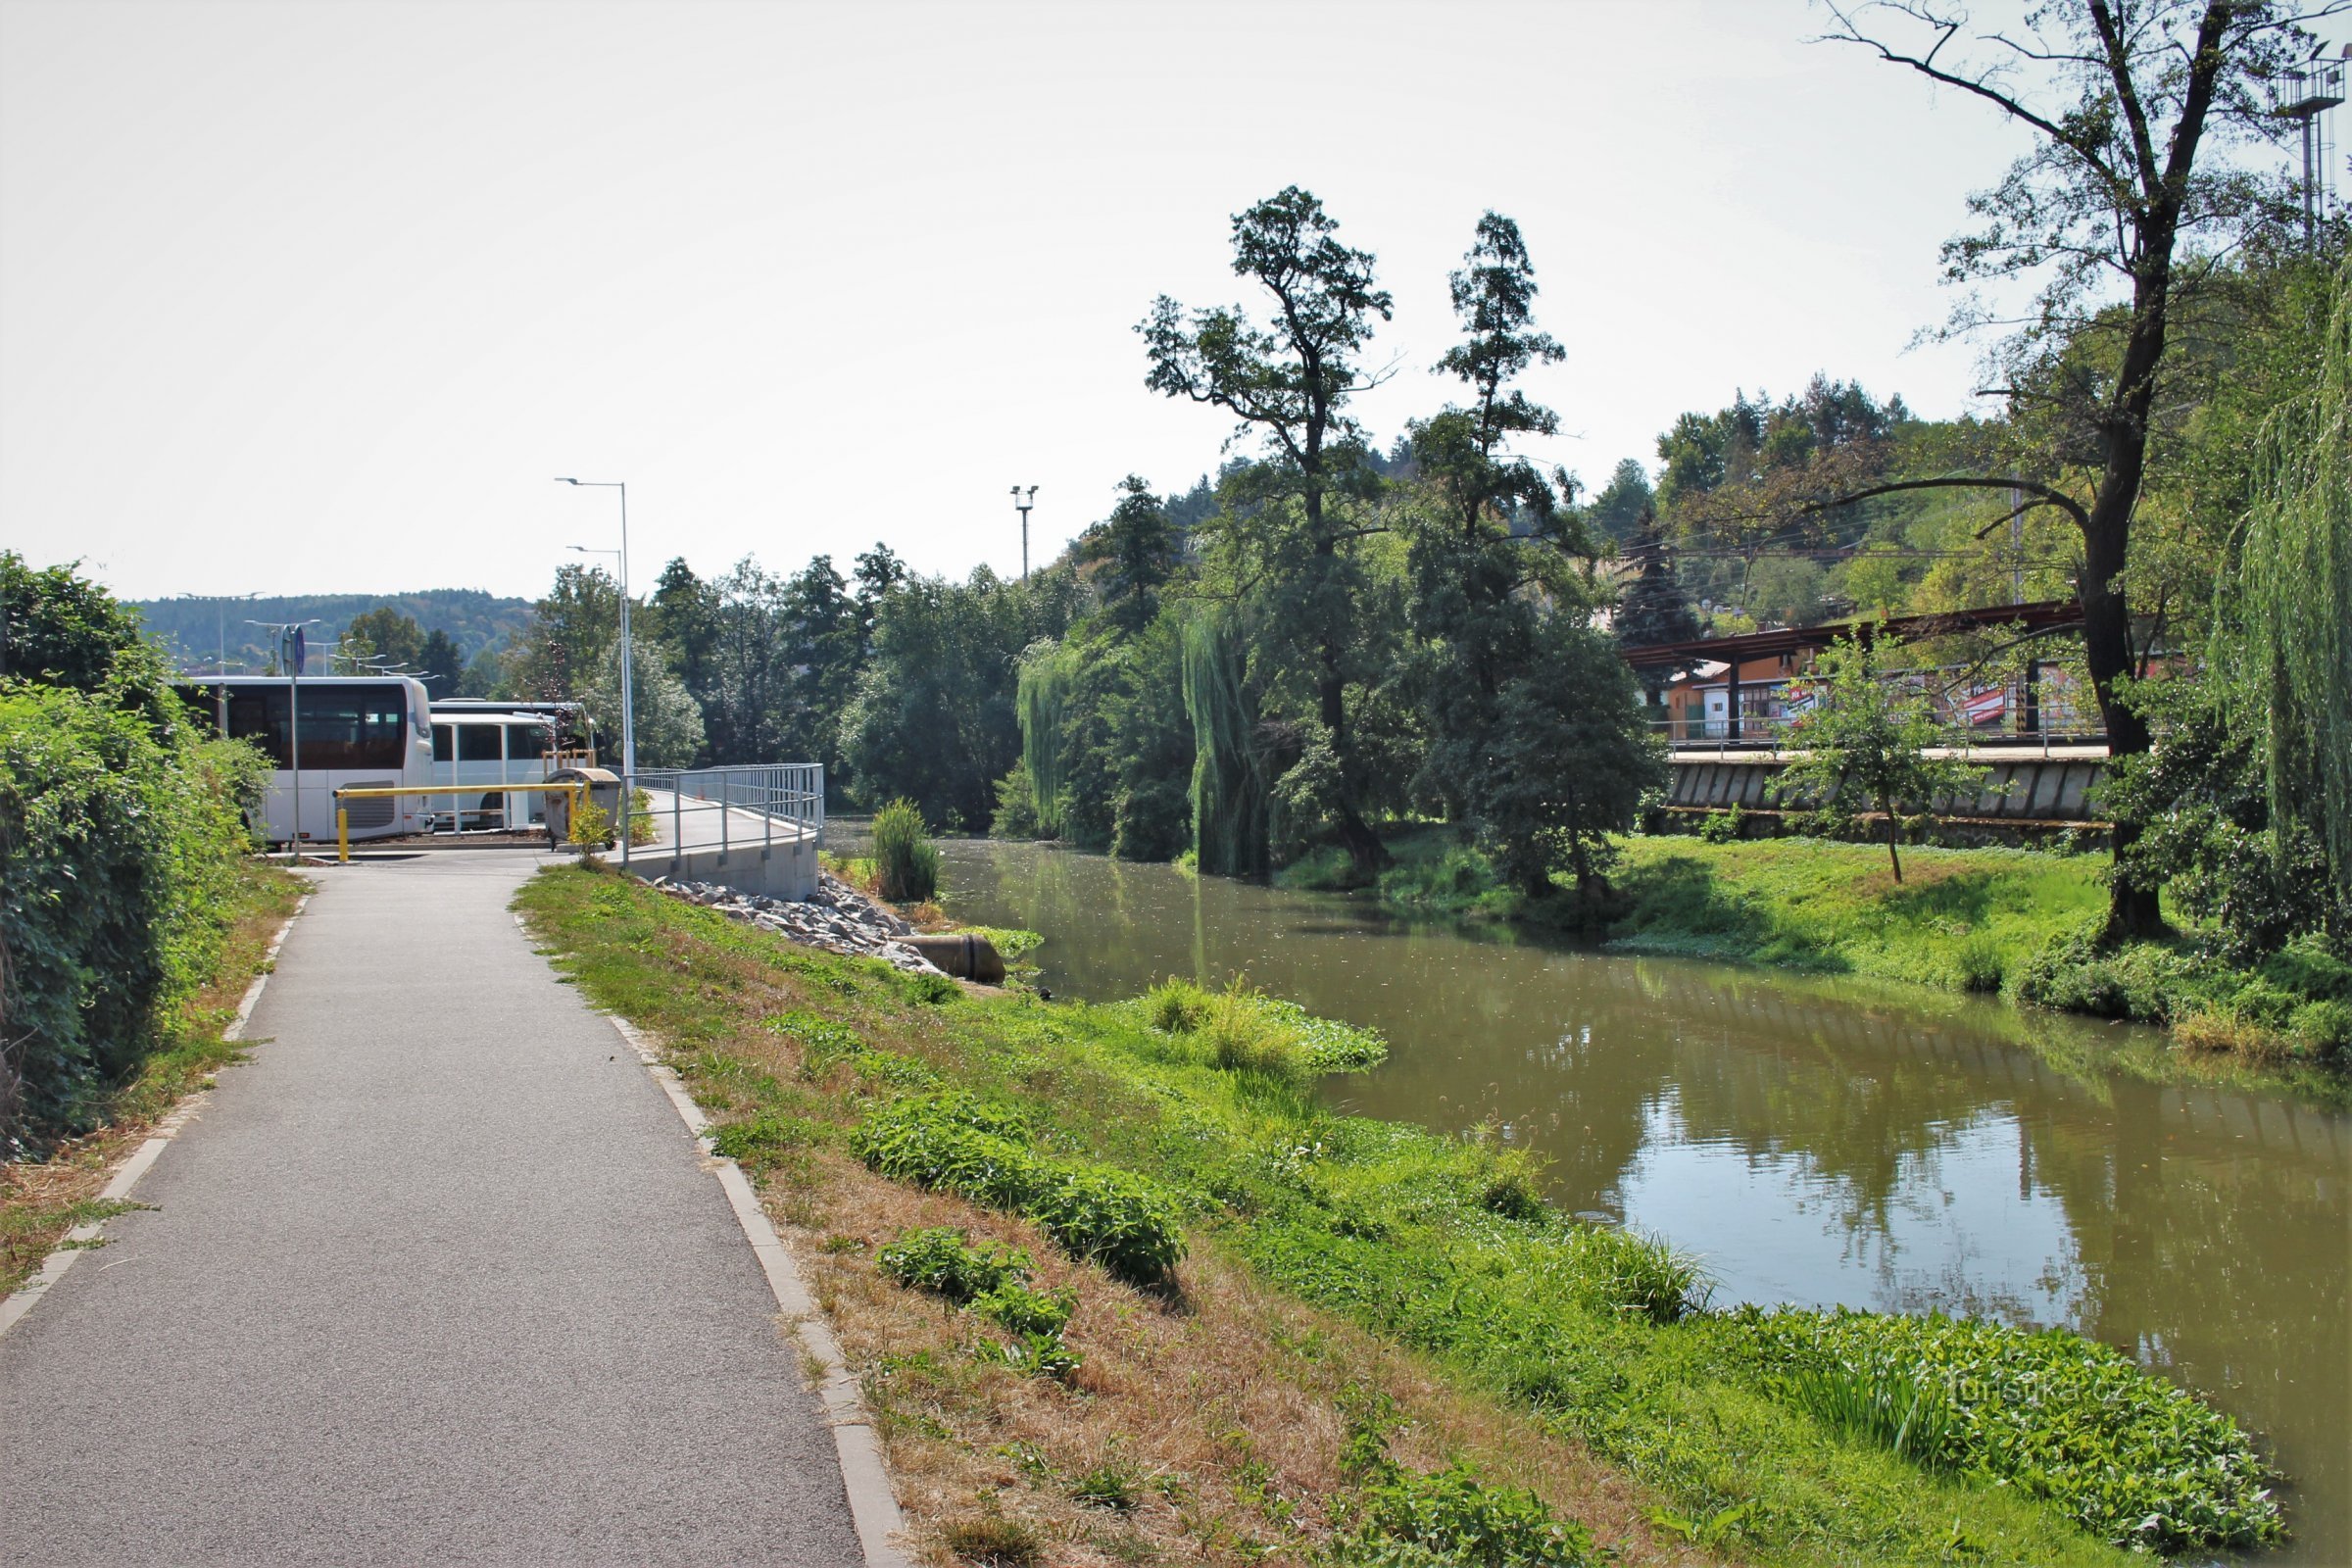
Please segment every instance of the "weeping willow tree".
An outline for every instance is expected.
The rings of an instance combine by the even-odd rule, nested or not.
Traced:
[[[2275,834],[2307,830],[2326,855],[2332,887],[2352,887],[2352,259],[2337,270],[2318,386],[2275,411],[2262,426],[2256,454],[2256,486],[2239,571],[2239,591],[2249,657],[2241,667],[2269,708],[2269,800]],[[2340,940],[2346,912],[2342,899],[2330,902],[2329,922]]]
[[[1061,837],[1064,800],[1063,726],[1075,671],[1075,653],[1063,644],[1041,640],[1025,651],[1019,665],[1015,707],[1023,744],[1023,760],[1028,775],[1039,831],[1047,837]]]
[[[1230,612],[1208,612],[1187,620],[1182,633],[1183,697],[1197,739],[1192,787],[1194,838],[1198,869],[1205,873],[1253,876],[1266,870],[1269,821],[1268,793],[1251,741],[1255,715],[1245,684],[1247,649]]]

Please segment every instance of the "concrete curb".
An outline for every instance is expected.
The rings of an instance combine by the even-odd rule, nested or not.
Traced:
[[[709,1119],[651,1039],[617,1014],[605,1015],[634,1052],[702,1148],[704,1165],[715,1175],[765,1277],[784,1324],[808,1367],[817,1371],[816,1391],[835,1443],[846,1493],[866,1568],[912,1568],[911,1560],[896,1543],[905,1523],[884,1465],[879,1442],[857,1380],[848,1372],[845,1354],[801,1277],[795,1261],[765,1214],[750,1181],[735,1160],[716,1154]]]
[[[5,1336],[72,1267],[103,1235],[103,1220],[75,1226],[51,1251],[40,1269],[0,1303],[0,1336]],[[193,1091],[160,1121],[147,1139],[118,1166],[115,1174],[98,1196],[99,1202],[123,1201],[181,1129],[192,1119],[211,1091],[209,1087]],[[289,932],[312,897],[306,893],[272,937],[263,956],[263,966],[246,989],[230,1023],[222,1030],[223,1041],[240,1041]]]

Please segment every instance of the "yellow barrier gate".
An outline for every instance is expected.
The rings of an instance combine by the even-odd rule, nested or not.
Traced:
[[[413,796],[469,796],[528,793],[564,794],[572,797],[570,810],[574,819],[589,785],[585,780],[555,783],[521,784],[487,784],[383,787],[335,787],[338,863],[349,863],[348,812],[343,803],[346,799],[394,798]]]

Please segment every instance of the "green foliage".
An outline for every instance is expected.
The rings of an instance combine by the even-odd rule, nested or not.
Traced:
[[[2302,937],[2248,967],[2218,957],[2193,936],[2163,941],[2106,943],[2096,925],[2085,925],[2042,947],[2019,972],[2017,994],[2020,1001],[2065,1010],[2161,1024],[2203,1018],[2230,1023],[2237,1042],[2266,1054],[2281,1048],[2289,1055],[2328,1056],[2352,1047],[2352,1031],[2343,1027],[2352,1008],[2352,967],[2333,956],[2317,933]]]
[[[885,805],[873,817],[872,832],[877,890],[882,898],[893,903],[919,903],[931,900],[938,892],[940,863],[938,847],[929,839],[920,808],[913,802],[903,798]]]
[[[1025,1126],[1016,1118],[963,1096],[936,1096],[901,1101],[869,1114],[853,1135],[853,1148],[869,1165],[892,1178],[948,1191],[984,1204],[1031,1217],[1072,1254],[1099,1261],[1120,1276],[1145,1282],[1163,1276],[1185,1253],[1181,1218],[1174,1201],[1152,1185],[1115,1169],[1041,1155],[1025,1146]]]
[[[206,739],[179,715],[154,652],[136,638],[135,619],[69,571],[26,572],[13,555],[0,563],[11,652],[39,662],[17,666],[60,677],[60,685],[21,675],[0,681],[0,953],[6,956],[6,1027],[0,1030],[0,1147],[12,1149],[86,1127],[106,1089],[159,1045],[158,1021],[209,975],[225,934],[238,859],[253,847],[244,816],[268,781],[268,760],[244,743]],[[109,651],[107,637],[130,639]]]
[[[1849,637],[1823,651],[1802,690],[1811,704],[1790,727],[1784,746],[1797,754],[1771,783],[1775,800],[1839,822],[1851,822],[1862,808],[1874,808],[1886,816],[1888,855],[1896,882],[1903,880],[1897,840],[1897,817],[1907,811],[1929,811],[1939,798],[1975,794],[1987,770],[1959,760],[1930,759],[1924,753],[1941,741],[1940,725],[1924,694],[1907,691],[1888,677],[1887,662],[1896,647],[1885,638],[1867,644]]]
[[[1013,765],[995,785],[996,808],[988,828],[992,837],[1010,840],[1036,840],[1049,836],[1037,813],[1035,787],[1026,760],[1016,760]]]
[[[879,1270],[900,1285],[939,1295],[961,1306],[1027,1280],[1031,1262],[1024,1250],[994,1244],[973,1248],[965,1231],[941,1227],[907,1231],[881,1250],[876,1258]]]
[[[1210,995],[1190,981],[1172,977],[1154,986],[1143,999],[1146,1014],[1153,1028],[1172,1034],[1188,1034],[1198,1029],[1206,1021],[1212,1002]]]
[[[2060,1502],[2087,1530],[2103,1539],[2159,1551],[2270,1543],[2281,1535],[2281,1509],[2271,1492],[2276,1480],[2237,1425],[2182,1390],[2147,1374],[2120,1352],[2062,1331],[2036,1331],[1947,1317],[1742,1308],[1733,1321],[1751,1334],[1760,1364],[1785,1379],[1789,1397],[1843,1430],[1904,1450],[1924,1465],[1981,1474]]]
[[[1015,1278],[1004,1281],[971,1300],[973,1310],[1025,1342],[1061,1335],[1076,1307],[1076,1295],[1069,1290],[1040,1291]]]
[[[1184,705],[1194,723],[1195,757],[1191,795],[1193,838],[1200,871],[1212,874],[1249,875],[1265,871],[1269,848],[1270,799],[1255,748],[1255,710],[1245,685],[1246,652],[1232,615],[1208,612],[1185,621],[1182,633]]]
[[[1266,996],[1237,977],[1224,991],[1211,993],[1189,981],[1170,978],[1153,987],[1141,1001],[1141,1010],[1155,1030],[1197,1039],[1213,1064],[1223,1070],[1252,1071],[1294,1084],[1309,1074],[1365,1071],[1387,1059],[1388,1044],[1378,1031],[1313,1015],[1295,1003]]]
[[[2319,385],[2274,412],[2262,429],[2256,457],[2256,501],[2249,515],[2237,587],[2245,611],[2247,659],[2244,676],[2268,703],[2268,804],[2281,849],[2300,837],[2315,845],[2325,879],[2317,885],[2337,890],[2323,912],[2339,941],[2352,950],[2352,257],[2337,269]]]
[[[1612,1559],[1584,1525],[1558,1518],[1541,1498],[1526,1489],[1489,1484],[1459,1460],[1445,1470],[1424,1474],[1396,1467],[1364,1491],[1354,1506],[1358,1520],[1347,1541],[1347,1561],[1371,1568],[1590,1568]]]
[[[2149,886],[2164,885],[2179,910],[2202,924],[2202,941],[2230,962],[2247,963],[2277,950],[2299,931],[2319,928],[2328,909],[2326,854],[2302,823],[2278,823],[2272,813],[2266,766],[2268,715],[2237,681],[2216,676],[2135,683],[2123,698],[2157,729],[2162,742],[2151,752],[2112,760],[2095,797],[2100,808],[2140,828],[2121,854],[2134,878]]]
[[[1010,769],[1023,749],[1016,713],[1016,673],[1021,653],[1043,638],[1060,637],[1076,615],[1081,590],[1073,571],[1058,564],[1040,570],[1024,582],[1005,582],[983,566],[962,583],[900,574],[867,608],[872,621],[871,645],[840,713],[838,730],[847,784],[864,802],[910,797],[933,824],[980,830],[996,809],[995,784]]]
[[[1743,810],[1737,803],[1728,809],[1708,811],[1699,824],[1698,836],[1709,844],[1726,844],[1738,840],[1740,836]]]

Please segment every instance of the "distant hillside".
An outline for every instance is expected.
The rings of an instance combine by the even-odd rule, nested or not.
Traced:
[[[266,668],[270,636],[247,621],[319,620],[307,634],[313,648],[332,645],[352,618],[386,605],[414,618],[426,631],[443,630],[457,642],[468,662],[485,647],[505,643],[528,618],[529,601],[468,589],[438,589],[400,594],[338,594],[245,598],[183,597],[132,602],[149,627],[187,668],[213,668],[224,637],[229,670]]]

